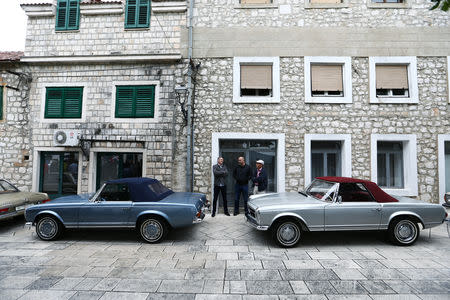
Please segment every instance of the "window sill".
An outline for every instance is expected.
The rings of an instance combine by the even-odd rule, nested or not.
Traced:
[[[306,2],[305,5],[305,9],[324,9],[343,8],[347,8],[351,6],[347,3],[335,4],[324,4],[312,3]]]
[[[402,196],[418,196],[418,195],[417,191],[412,191],[412,190],[407,188],[401,189],[386,188],[380,187],[383,191],[391,195]]]
[[[350,104],[353,102],[352,101],[351,97],[306,97],[305,99],[305,103],[309,103],[326,104]]]
[[[406,9],[411,8],[410,4],[408,3],[375,3],[369,2],[368,4],[367,2],[367,7],[373,9]]]
[[[41,123],[81,123],[85,122],[85,118],[81,117],[83,118],[46,118],[41,119]]]
[[[373,104],[417,104],[419,99],[400,97],[376,97],[375,99],[371,99],[370,103]]]
[[[153,117],[155,118],[110,118],[108,122],[115,123],[157,123],[158,121],[157,117]]]
[[[278,8],[278,4],[239,4],[234,7],[236,9],[276,9]]]
[[[72,30],[56,30],[55,28],[55,33],[79,33],[80,31],[80,29]]]
[[[146,31],[150,30],[150,26],[148,27],[144,27],[140,28],[142,27],[134,28],[124,28],[125,31]]]
[[[280,98],[278,97],[259,97],[257,96],[253,97],[249,96],[251,97],[245,97],[233,98],[233,103],[240,104],[273,104],[280,103]]]

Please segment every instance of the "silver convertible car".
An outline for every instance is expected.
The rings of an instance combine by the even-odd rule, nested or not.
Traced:
[[[247,218],[249,224],[259,230],[270,230],[275,241],[282,247],[293,247],[299,242],[303,231],[334,231],[357,230],[387,230],[388,237],[393,243],[404,246],[411,245],[416,241],[419,235],[419,223],[424,229],[434,227],[442,224],[447,216],[445,209],[441,205],[424,202],[406,197],[392,196],[384,192],[374,183],[369,181],[342,177],[317,177],[304,191],[297,193],[282,193],[252,195],[248,203],[249,211]]]
[[[173,192],[155,179],[145,178],[125,178],[107,181],[94,195],[80,195],[68,196],[55,199],[47,204],[36,205],[26,209],[25,214],[27,225],[35,225],[37,236],[43,240],[54,240],[58,238],[65,228],[128,228],[135,229],[146,242],[155,243],[161,241],[171,228],[177,228],[201,222],[205,216],[203,210],[206,203],[206,198],[205,194]]]

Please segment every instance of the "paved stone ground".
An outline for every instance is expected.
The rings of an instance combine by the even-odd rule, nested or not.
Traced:
[[[216,218],[206,217],[204,223],[171,233],[163,244],[153,245],[142,243],[132,231],[68,231],[61,240],[54,242],[43,242],[38,239],[33,229],[25,229],[23,218],[0,222],[0,299],[122,299],[184,299],[253,300],[277,299],[281,300],[304,299],[450,299],[450,240],[444,226],[433,229],[430,238],[428,230],[422,231],[419,241],[412,247],[397,247],[386,243],[382,233],[316,233],[305,234],[300,245],[293,249],[278,248],[267,233],[258,232],[246,226],[242,215],[230,218],[220,214]]]

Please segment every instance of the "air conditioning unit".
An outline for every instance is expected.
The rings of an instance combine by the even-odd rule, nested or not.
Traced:
[[[58,130],[54,132],[53,141],[54,146],[78,146],[79,143],[80,131],[76,130]]]

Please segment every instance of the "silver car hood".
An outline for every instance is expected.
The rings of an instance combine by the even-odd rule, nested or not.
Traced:
[[[296,205],[300,204],[311,205],[323,205],[326,203],[317,199],[295,192],[285,192],[283,193],[277,193],[269,194],[262,196],[258,195],[256,199],[249,200],[249,203],[252,207],[257,208],[263,208],[261,207],[267,208],[271,206],[289,206],[294,204]]]

